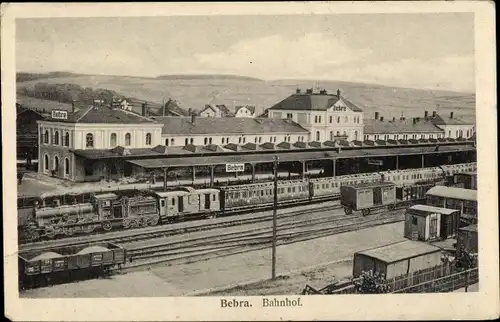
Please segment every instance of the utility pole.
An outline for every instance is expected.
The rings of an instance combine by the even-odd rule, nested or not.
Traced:
[[[274,155],[273,159],[274,169],[274,193],[273,216],[273,228],[272,251],[272,280],[276,280],[276,252],[277,232],[277,211],[278,191],[277,187],[278,179],[278,163],[279,157]]]

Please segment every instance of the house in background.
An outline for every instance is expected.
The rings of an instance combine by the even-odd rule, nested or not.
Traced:
[[[203,110],[200,111],[199,114],[200,117],[233,117],[236,115],[228,109],[224,104],[216,105],[210,104],[206,104]]]
[[[432,116],[428,116],[427,110],[425,113],[425,119],[429,119],[433,124],[443,130],[446,138],[471,138],[475,133],[475,123],[470,121],[465,120],[455,117],[453,112],[450,112],[449,117],[444,116],[440,115],[434,110]]]
[[[28,158],[35,159],[38,157],[38,126],[37,122],[45,119],[50,116],[50,115],[34,109],[22,107],[20,104],[16,104],[16,136],[17,158],[22,159]]]
[[[235,109],[235,117],[248,117],[252,118],[255,117],[255,106],[245,105],[247,106],[236,106]]]
[[[130,103],[124,98],[119,98],[115,97],[112,99],[111,106],[113,108],[121,108],[122,110],[131,111],[132,111],[132,107]]]

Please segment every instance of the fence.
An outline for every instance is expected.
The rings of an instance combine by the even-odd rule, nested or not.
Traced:
[[[402,275],[386,281],[386,285],[388,285],[391,293],[422,293],[449,292],[478,283],[479,279],[478,268],[476,267],[466,270],[460,270],[456,268],[454,263],[448,263],[413,272],[407,275]],[[358,293],[356,288],[352,281],[345,281],[334,285],[329,285],[318,291],[313,289],[308,285],[302,294],[354,294]]]

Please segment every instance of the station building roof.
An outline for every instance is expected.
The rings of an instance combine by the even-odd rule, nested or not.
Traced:
[[[330,108],[335,104],[340,101],[351,110],[355,112],[362,112],[362,109],[344,97],[340,95],[340,91],[337,91],[337,94],[330,94],[325,90],[320,91],[319,93],[315,93],[311,90],[304,92],[297,91],[297,93],[293,94],[268,109],[273,110],[286,110],[309,111],[325,111]]]
[[[436,152],[434,146],[426,147],[408,147],[386,148],[359,149],[343,150],[339,153],[337,149],[323,150],[316,150],[310,151],[306,150],[296,151],[275,151],[263,153],[231,153],[211,155],[207,154],[201,155],[193,155],[189,157],[183,156],[162,157],[137,159],[130,159],[126,162],[148,169],[169,167],[200,166],[217,165],[229,163],[273,163],[275,155],[279,157],[279,162],[286,162],[314,160],[355,158],[364,157],[381,157],[401,155],[410,155],[460,151],[473,147],[446,146]]]
[[[290,120],[282,119],[258,118],[237,118],[215,117],[211,118],[199,117],[192,118],[188,117],[152,117],[157,122],[163,124],[162,134],[167,135],[203,135],[248,134],[283,133],[306,134],[309,132],[298,124]]]
[[[408,240],[401,242],[380,247],[357,252],[354,254],[359,254],[373,258],[388,264],[393,263],[412,258],[441,251],[441,249],[435,246],[426,243]]]
[[[419,120],[415,122],[411,119],[407,119],[401,120],[402,119],[385,120],[381,121],[380,119],[364,119],[364,134],[381,134],[404,133],[442,133],[443,130],[435,126],[431,121]]]
[[[132,112],[123,110],[118,108],[113,108],[106,106],[92,107],[94,106],[90,106],[74,111],[76,112],[68,112],[67,119],[54,119],[51,115],[44,120],[46,121],[68,123],[82,123],[105,124],[141,124],[148,123],[155,124],[155,121]]]

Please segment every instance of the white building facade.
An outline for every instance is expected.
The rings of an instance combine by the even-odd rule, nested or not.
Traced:
[[[323,90],[318,93],[308,90],[304,93],[298,90],[295,94],[290,96],[272,107],[268,111],[268,117],[278,119],[289,119],[296,122],[309,131],[311,141],[317,141],[322,142],[343,139],[350,141],[363,140],[364,131],[363,118],[363,111],[358,107],[340,95],[340,91],[337,91],[337,95],[328,94],[326,90]]]

